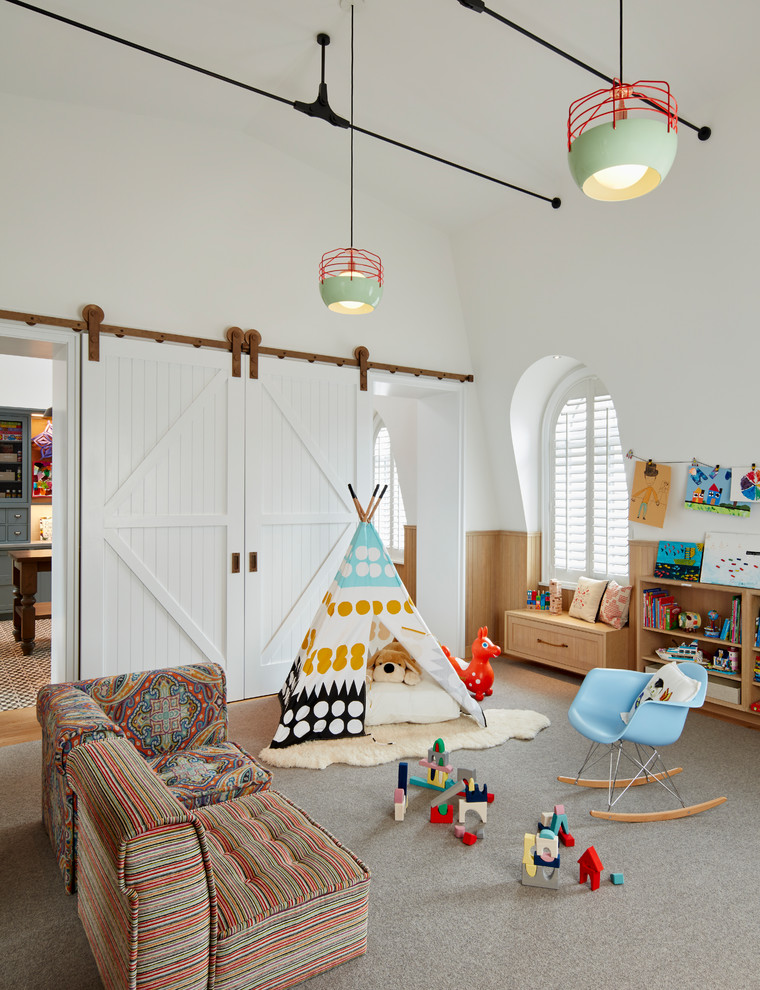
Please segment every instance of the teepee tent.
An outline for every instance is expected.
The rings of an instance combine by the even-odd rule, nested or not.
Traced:
[[[280,748],[304,741],[356,737],[363,735],[367,704],[366,675],[367,661],[383,646],[395,639],[406,649],[428,675],[482,726],[486,722],[481,708],[471,697],[411,600],[371,520],[371,516],[379,503],[374,496],[365,514],[351,490],[361,520],[335,577],[320,605],[280,693],[281,717],[271,745]]]

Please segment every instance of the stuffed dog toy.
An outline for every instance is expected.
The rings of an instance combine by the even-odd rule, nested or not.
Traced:
[[[410,686],[416,685],[421,679],[421,668],[405,648],[396,640],[380,649],[368,663],[367,668],[367,679],[382,682],[403,683]]]

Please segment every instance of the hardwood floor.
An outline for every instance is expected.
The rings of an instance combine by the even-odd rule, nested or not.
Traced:
[[[0,746],[7,746],[25,742],[41,740],[41,727],[37,721],[35,706],[3,712],[0,712]]]

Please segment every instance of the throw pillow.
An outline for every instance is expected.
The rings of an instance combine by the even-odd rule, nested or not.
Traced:
[[[667,701],[684,704],[690,702],[696,696],[700,689],[700,682],[694,678],[689,677],[680,670],[676,662],[664,664],[650,679],[635,700],[629,712],[621,713],[621,718],[627,724],[639,706],[643,703],[650,700]]]
[[[606,588],[600,605],[599,620],[618,629],[622,628],[628,621],[629,609],[632,590],[632,586],[622,587],[614,581],[610,581]]]
[[[607,583],[603,580],[595,580],[585,577],[581,577],[578,582],[569,611],[569,615],[590,622],[596,621],[600,605]]]

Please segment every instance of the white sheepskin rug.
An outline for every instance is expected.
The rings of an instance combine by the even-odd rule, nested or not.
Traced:
[[[412,757],[424,757],[437,738],[443,738],[448,752],[463,749],[484,749],[497,746],[512,738],[523,740],[533,739],[539,731],[549,726],[551,721],[545,716],[530,710],[491,709],[484,712],[488,726],[481,728],[470,716],[464,715],[455,720],[429,724],[403,723],[373,726],[368,734],[357,739],[346,739],[304,742],[284,748],[265,748],[258,756],[264,763],[272,767],[322,769],[334,763],[342,763],[357,766],[372,766]]]

